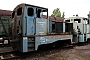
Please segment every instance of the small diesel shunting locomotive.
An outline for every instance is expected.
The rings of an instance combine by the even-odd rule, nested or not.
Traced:
[[[70,27],[72,30],[73,26],[73,23],[57,22],[53,22],[55,23],[53,26],[52,21],[53,20],[49,20],[48,17],[48,8],[41,7],[27,4],[21,4],[17,6],[13,11],[12,16],[11,26],[12,32],[11,30],[12,40],[16,41],[15,40],[17,41],[11,44],[11,45],[13,49],[23,52],[34,51],[38,49],[39,45],[48,44],[58,41],[62,40],[63,41],[65,40],[70,42],[71,44],[72,40],[72,34],[70,34],[70,29],[69,31]],[[43,19],[43,15],[45,12],[47,17],[46,20],[44,17]],[[66,32],[68,33],[65,33]]]
[[[74,32],[73,37],[73,41],[77,42],[75,43],[82,42],[87,42],[90,38],[90,20],[86,18],[82,17],[70,17],[64,20],[69,23],[73,23],[73,30]]]

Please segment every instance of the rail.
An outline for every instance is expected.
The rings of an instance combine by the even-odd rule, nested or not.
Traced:
[[[4,60],[13,59],[20,57],[21,56],[17,55],[15,51],[10,51],[12,52],[8,52],[0,53],[0,60]]]

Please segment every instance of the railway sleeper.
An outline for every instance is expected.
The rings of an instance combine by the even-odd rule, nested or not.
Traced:
[[[7,53],[9,54],[4,54],[0,55],[0,59],[2,60],[13,59],[18,57],[20,57],[15,54],[10,53],[12,54]]]

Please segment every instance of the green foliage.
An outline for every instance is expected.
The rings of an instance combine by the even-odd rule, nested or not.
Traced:
[[[89,17],[90,17],[90,14],[86,15]]]
[[[65,14],[64,15],[65,11],[64,13],[63,11],[62,18],[64,18]]]
[[[61,13],[59,9],[60,8],[56,8],[55,10],[54,8],[53,14],[52,12],[51,16],[60,17],[61,17]]]

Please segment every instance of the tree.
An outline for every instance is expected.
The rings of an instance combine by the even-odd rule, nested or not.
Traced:
[[[54,9],[52,14],[51,15],[51,16],[60,17],[61,17],[61,13],[59,9],[60,8],[55,8],[57,9]]]
[[[64,18],[65,14],[64,15],[65,11],[64,13],[63,11],[62,18]]]
[[[86,15],[89,17],[87,18],[90,18],[90,14]]]

